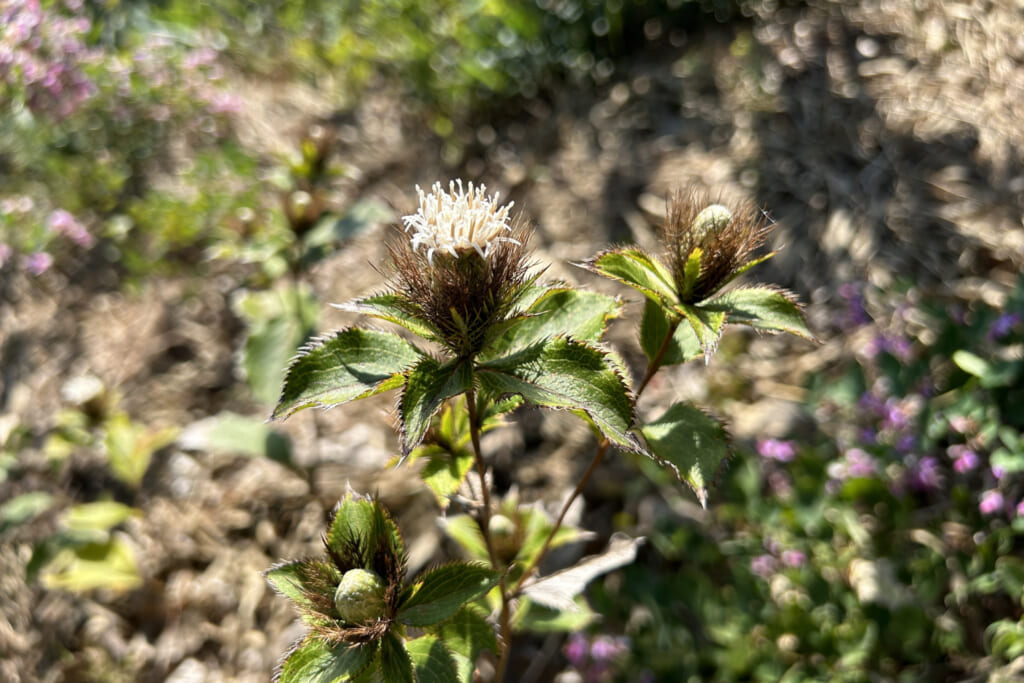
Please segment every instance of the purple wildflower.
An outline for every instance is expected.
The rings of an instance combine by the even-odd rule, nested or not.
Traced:
[[[767,474],[767,481],[769,488],[776,496],[783,497],[788,497],[793,491],[792,483],[791,479],[786,472],[774,469]]]
[[[886,403],[880,398],[869,392],[865,392],[858,401],[858,408],[862,411],[879,417],[885,414],[886,410]]]
[[[846,306],[843,317],[841,321],[841,326],[847,330],[856,328],[871,322],[871,319],[866,310],[864,299],[860,286],[852,283],[847,283],[840,286],[839,291],[839,295],[846,301]]]
[[[846,473],[848,477],[856,478],[863,477],[868,477],[872,475],[877,471],[877,467],[873,457],[864,450],[857,448],[853,448],[846,451],[845,456]]]
[[[899,431],[904,429],[910,425],[910,415],[900,403],[894,398],[890,398],[885,403],[883,421],[883,428],[887,428]]]
[[[48,219],[48,225],[50,230],[66,237],[78,245],[84,248],[91,247],[94,242],[94,238],[78,220],[66,210],[59,209],[52,212]]]
[[[806,561],[806,554],[802,551],[790,549],[783,552],[781,558],[782,563],[791,568],[798,568],[804,565]]]
[[[990,469],[992,473],[996,480],[1001,480],[1006,473],[1005,469],[999,465],[991,465]]]
[[[1005,313],[999,316],[991,325],[987,333],[987,337],[989,341],[1000,340],[1009,335],[1014,327],[1021,322],[1022,316],[1018,313]]]
[[[907,455],[915,450],[917,446],[917,439],[915,435],[911,434],[907,434],[900,437],[895,444],[895,448],[897,452],[903,455]]]
[[[1001,493],[995,489],[983,492],[979,505],[980,512],[985,515],[993,515],[1004,507],[1004,499]]]
[[[977,468],[979,464],[979,458],[976,452],[961,444],[957,444],[949,447],[946,452],[953,458],[953,467],[956,472],[962,474]]]
[[[1024,498],[1016,505],[1016,516],[1019,517],[1024,518]]]
[[[771,554],[762,554],[752,559],[750,565],[752,572],[756,575],[766,579],[774,573],[776,566],[776,560]]]
[[[628,642],[624,637],[613,638],[610,636],[602,635],[595,638],[591,646],[590,655],[595,662],[604,663],[609,662],[628,650]]]
[[[938,489],[941,485],[942,481],[938,460],[932,456],[926,456],[908,470],[908,481],[911,487],[920,491],[930,491]]]
[[[575,633],[570,635],[563,651],[571,666],[577,669],[582,668],[585,664],[588,656],[589,646],[586,636],[581,633]]]
[[[957,415],[948,418],[948,422],[951,428],[958,433],[965,434],[970,430],[971,426],[970,419],[964,416]]]
[[[796,457],[796,449],[795,445],[792,441],[773,439],[762,439],[757,441],[757,450],[760,455],[765,458],[782,462],[790,462]]]
[[[25,257],[23,264],[25,271],[34,276],[38,276],[43,274],[52,266],[53,258],[49,253],[43,252],[35,252]]]

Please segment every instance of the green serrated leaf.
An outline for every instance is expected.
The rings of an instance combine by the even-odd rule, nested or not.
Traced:
[[[411,658],[403,642],[390,631],[381,639],[381,673],[385,682],[390,683],[416,683],[414,677]]]
[[[729,456],[731,451],[728,436],[722,424],[689,404],[679,403],[672,405],[660,418],[643,426],[642,431],[656,460],[668,468],[694,491],[702,506],[706,507],[708,485],[715,480]]]
[[[381,573],[380,568],[373,566],[373,558],[378,551],[382,551],[395,558],[404,558],[404,545],[400,532],[384,508],[378,501],[365,499],[349,494],[339,502],[325,537],[328,550],[332,553],[339,570],[346,571],[353,568],[367,569]]]
[[[563,338],[556,338],[505,357],[481,364],[478,368],[478,379],[483,388],[495,395],[519,394],[528,402],[542,407],[581,410],[588,414],[604,435],[613,443],[628,450],[642,450],[636,438],[630,431],[633,419],[633,404],[628,388],[621,374],[603,351],[588,344]]]
[[[704,353],[706,361],[709,360],[716,347],[721,336],[726,319],[726,314],[720,311],[710,310],[701,306],[693,306],[681,303],[677,308],[679,313],[683,315],[694,333]]]
[[[603,335],[609,320],[620,315],[623,306],[616,298],[594,292],[562,287],[548,289],[525,310],[523,315],[515,319],[515,324],[487,347],[485,356],[492,358],[509,353],[558,336],[564,336],[583,341],[597,343]]]
[[[414,640],[408,641],[405,645],[412,662],[416,677],[417,683],[459,683],[460,680],[452,657],[442,641],[434,635],[424,635]]]
[[[632,287],[654,301],[661,299],[667,302],[678,302],[675,290],[675,284],[671,272],[660,261],[637,249],[631,248],[624,248],[604,252],[582,265],[588,269]]]
[[[350,328],[316,341],[305,348],[288,369],[281,396],[272,418],[283,418],[309,406],[330,407],[353,400],[367,397],[401,386],[404,381],[404,372],[424,356],[414,345],[393,334],[379,331]]]
[[[310,609],[316,607],[309,597],[317,588],[326,585],[337,585],[341,578],[341,572],[331,564],[317,560],[300,560],[281,564],[272,567],[264,573],[265,578],[276,591],[293,602],[302,609]]]
[[[481,564],[459,563],[452,563],[427,572],[420,576],[416,583],[408,589],[402,599],[397,618],[406,625],[422,627],[435,625],[449,618],[466,603],[484,594],[499,582],[500,575],[490,568]]]
[[[473,371],[470,363],[457,360],[442,364],[430,357],[424,357],[407,372],[405,385],[399,405],[400,418],[402,427],[401,439],[403,456],[407,456],[421,441],[433,415],[440,409],[445,400],[470,390],[473,385]]]
[[[750,325],[756,329],[773,332],[785,332],[813,340],[814,336],[808,329],[800,306],[785,292],[770,287],[753,287],[737,289],[703,303],[702,308],[720,311],[726,314],[727,322]]]
[[[377,641],[356,645],[343,644],[332,645],[313,635],[309,635],[289,654],[282,665],[278,683],[335,683],[352,680],[364,672],[374,659],[378,648]]]
[[[458,611],[452,618],[442,624],[438,633],[450,651],[455,662],[459,680],[463,683],[473,683],[473,670],[480,653],[485,650],[498,654],[498,645],[494,630],[483,615],[477,613],[471,606],[466,606]]]
[[[482,561],[489,561],[489,556],[484,539],[478,524],[470,515],[454,515],[442,519],[445,532],[468,553],[470,558]]]
[[[359,313],[387,321],[400,326],[408,330],[421,338],[433,341],[439,340],[440,336],[436,329],[427,321],[416,316],[411,312],[416,308],[402,296],[394,293],[382,293],[363,298],[344,304],[332,304],[333,307],[346,311]]]
[[[645,303],[640,336],[641,345],[649,361],[653,361],[670,330],[670,326],[665,310],[660,304],[648,299]],[[687,324],[678,324],[666,350],[660,360],[660,366],[669,366],[684,363],[703,355],[703,350],[691,326]]]

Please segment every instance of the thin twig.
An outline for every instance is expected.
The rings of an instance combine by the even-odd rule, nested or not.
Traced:
[[[594,457],[572,492],[563,505],[557,518],[545,541],[531,566],[527,567],[513,589],[509,597],[514,598],[519,595],[525,583],[538,569],[541,562],[547,553],[571,505],[583,491],[597,467],[603,460],[611,443],[605,438],[598,444]],[[644,376],[639,385],[635,395],[637,400],[659,368],[664,357],[667,352],[679,323],[675,322],[669,324],[669,329],[665,338],[649,364]]]

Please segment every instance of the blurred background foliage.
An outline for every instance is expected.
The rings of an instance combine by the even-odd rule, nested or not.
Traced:
[[[794,128],[808,139],[804,182],[773,188],[789,171],[740,157],[734,169],[761,197],[804,203],[799,186],[821,182],[884,225],[926,215],[913,194],[907,216],[856,194],[893,165],[892,204],[920,175],[940,197],[972,194],[969,210],[981,212],[990,193],[1015,192],[1012,163],[963,161],[976,151],[994,149],[986,135],[928,139],[915,149],[928,161],[944,149],[967,150],[939,173],[907,167],[907,144],[856,120],[849,153],[818,145],[837,136],[835,111],[792,95],[794,110],[777,112],[764,74],[790,73],[786,88],[814,80],[773,63],[764,44],[790,31],[798,48],[817,41],[804,14],[844,3],[704,0],[374,0],[247,1],[0,0],[0,352],[0,536],[4,549],[0,632],[32,634],[0,646],[0,675],[7,680],[161,680],[190,661],[205,661],[211,680],[243,680],[229,628],[212,649],[196,642],[162,651],[161,629],[167,618],[138,607],[186,571],[203,577],[218,564],[187,544],[153,550],[165,501],[189,500],[178,482],[201,470],[213,481],[247,465],[224,465],[227,456],[268,461],[307,487],[300,496],[230,503],[230,479],[214,499],[259,519],[278,512],[284,521],[239,523],[219,544],[235,554],[257,545],[254,573],[295,550],[305,504],[322,513],[342,490],[323,486],[316,462],[302,461],[290,435],[262,423],[286,364],[299,345],[321,330],[326,303],[315,273],[395,214],[389,206],[361,192],[367,173],[339,152],[338,138],[362,104],[384,92],[411,137],[430,138],[438,160],[406,159],[414,177],[463,171],[475,145],[491,146],[499,130],[567,92],[616,102],[630,68],[645,60],[689,80],[678,104],[710,137],[721,123],[702,103],[709,79],[733,98],[722,105],[768,121],[768,128],[731,131],[735,138]],[[743,438],[705,513],[649,463],[624,461],[586,495],[596,529],[646,534],[649,540],[635,564],[592,585],[590,604],[603,618],[581,632],[524,645],[547,669],[527,675],[589,681],[1011,680],[1024,674],[1024,411],[1024,281],[1003,278],[963,291],[952,286],[964,264],[941,263],[942,288],[899,278],[865,280],[841,265],[843,284],[824,298],[812,290],[812,317],[832,356],[801,373],[787,395],[807,419],[783,433]],[[153,409],[163,395],[121,395],[110,377],[77,361],[87,341],[78,331],[91,304],[112,293],[127,300],[184,281],[156,333],[168,338],[146,360],[157,385],[181,383],[182,405]],[[248,91],[298,82],[330,103],[288,129],[289,152],[261,139]],[[716,364],[726,371],[705,376],[723,413],[754,390],[742,371],[757,351],[749,335],[726,338]],[[290,613],[261,592],[248,626],[274,643],[289,636]],[[947,36],[913,64],[956,52],[971,18],[927,34]],[[121,649],[95,636],[95,606],[118,615]],[[854,40],[860,56],[888,58],[882,32]],[[144,310],[123,326],[132,347],[146,348]],[[864,107],[863,91],[843,91],[838,76],[826,86]],[[313,418],[314,445],[338,437]],[[983,249],[971,268],[1006,265]],[[842,182],[815,170],[820,161],[849,174]],[[858,167],[875,137],[889,145]],[[803,53],[795,48],[779,59],[795,71]],[[824,33],[831,41],[850,27],[833,20]],[[257,657],[250,678],[264,680],[269,666]],[[203,373],[173,375],[173,367],[204,364]],[[628,234],[608,224],[592,241]],[[838,57],[823,66],[832,77],[846,68]],[[866,58],[877,74],[899,70]],[[45,355],[68,339],[64,358]],[[639,114],[638,129],[662,130]],[[39,596],[60,608],[35,610]]]

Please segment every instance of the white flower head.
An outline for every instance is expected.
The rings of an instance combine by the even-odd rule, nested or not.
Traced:
[[[494,246],[502,242],[520,243],[508,235],[512,230],[509,214],[514,202],[499,207],[497,192],[491,198],[485,195],[486,188],[483,184],[475,187],[470,181],[465,192],[460,179],[450,182],[448,192],[444,191],[439,182],[434,184],[429,195],[416,185],[420,206],[416,213],[402,217],[406,232],[413,231],[410,239],[413,250],[424,248],[431,266],[434,253],[441,252],[457,257],[459,252],[472,248],[485,259]]]

